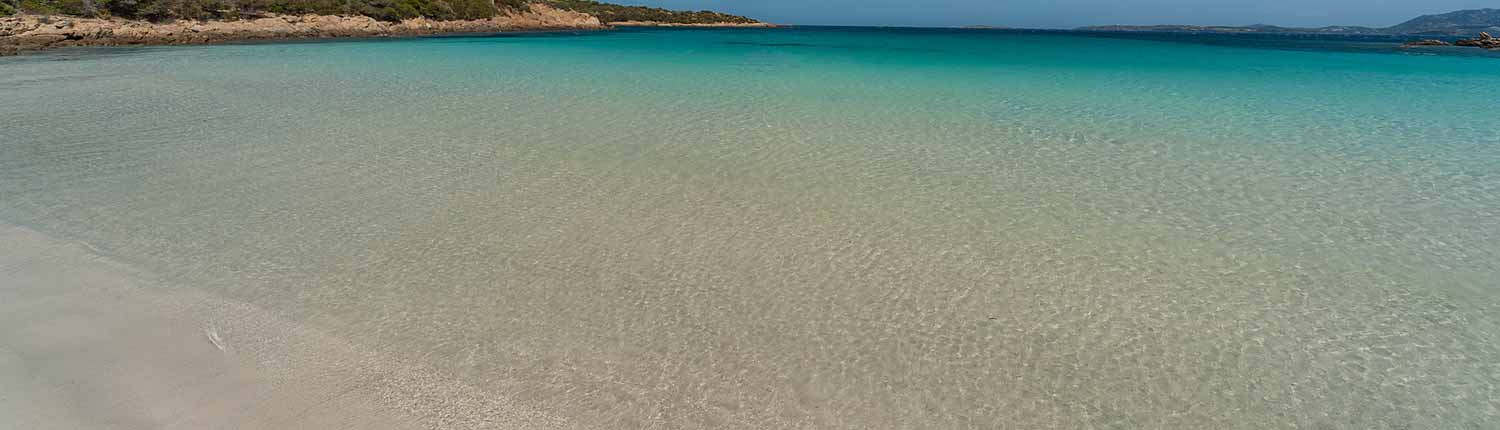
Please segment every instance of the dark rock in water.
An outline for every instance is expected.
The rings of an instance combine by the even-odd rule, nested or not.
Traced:
[[[1424,40],[1408,42],[1401,45],[1405,47],[1438,46],[1451,46],[1450,43],[1439,40],[1434,40],[1430,39],[1428,40]]]
[[[1500,49],[1500,39],[1495,38],[1486,32],[1482,32],[1478,38],[1474,39],[1466,39],[1457,41],[1453,44],[1459,46],[1476,47],[1488,49]]]

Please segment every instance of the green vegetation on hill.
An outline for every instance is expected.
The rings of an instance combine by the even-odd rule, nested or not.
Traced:
[[[498,8],[522,9],[528,6],[526,0],[0,0],[0,6],[9,1],[14,3],[0,9],[0,16],[8,9],[37,14],[58,14],[80,16],[117,17],[158,21],[178,19],[235,19],[264,13],[342,15],[363,15],[387,21],[393,21],[421,17],[443,20],[488,18],[500,13]]]
[[[754,19],[709,11],[674,11],[660,8],[615,5],[588,0],[0,0],[0,17],[18,12],[96,17],[116,17],[157,21],[180,19],[237,19],[267,13],[288,14],[363,15],[382,20],[391,21],[422,17],[440,20],[492,18],[503,10],[524,10],[531,2],[541,2],[555,7],[592,15],[605,22],[642,21],[687,24],[710,23],[757,23]]]
[[[1500,9],[1477,9],[1473,10],[1464,10],[1435,15],[1425,15],[1386,29],[1389,33],[1404,34],[1475,34],[1500,28]]]
[[[746,17],[726,14],[710,11],[675,11],[653,7],[616,5],[588,0],[542,0],[543,3],[562,9],[570,10],[595,16],[604,22],[647,21],[682,24],[741,23],[757,23],[758,21]]]
[[[1376,28],[1352,26],[1334,26],[1314,28],[1281,27],[1268,25],[1234,26],[1157,25],[1151,26],[1124,26],[1120,25],[1083,27],[1078,30],[1091,31],[1161,32],[1264,33],[1303,34],[1333,34],[1420,35],[1453,36],[1474,35],[1484,32],[1500,31],[1500,9],[1475,9],[1458,11],[1436,15],[1425,15],[1395,26],[1383,28]]]

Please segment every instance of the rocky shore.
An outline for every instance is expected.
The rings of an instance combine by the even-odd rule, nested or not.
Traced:
[[[508,13],[482,20],[444,21],[419,18],[396,22],[386,22],[363,16],[306,15],[270,15],[230,21],[193,21],[183,20],[159,23],[119,19],[105,19],[28,15],[0,18],[0,55],[12,55],[25,51],[71,46],[164,45],[205,44],[255,40],[350,37],[378,37],[541,30],[595,30],[608,28],[595,17],[581,13],[553,8],[542,4],[532,4],[529,11]]]
[[[1500,38],[1496,38],[1487,33],[1480,33],[1479,37],[1472,39],[1463,39],[1450,43],[1439,40],[1424,40],[1409,42],[1402,45],[1405,48],[1423,47],[1432,46],[1449,46],[1474,47],[1495,50],[1500,50]]]
[[[611,26],[632,27],[682,27],[705,28],[735,28],[739,27],[748,28],[775,28],[780,26],[773,24],[760,22],[748,23],[723,22],[713,23],[675,23],[652,21],[617,21],[606,23]]]
[[[1453,45],[1460,46],[1477,47],[1494,50],[1496,49],[1500,49],[1500,40],[1487,33],[1481,33],[1479,37],[1474,39],[1467,39],[1456,41]]]

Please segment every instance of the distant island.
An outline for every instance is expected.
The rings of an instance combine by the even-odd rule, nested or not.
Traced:
[[[746,17],[709,11],[678,11],[649,7],[616,5],[586,0],[0,0],[0,56],[26,51],[68,46],[208,44],[234,41],[303,38],[400,36],[457,33],[486,33],[526,30],[596,30],[619,26],[662,26],[767,27],[771,25]]]
[[[1424,15],[1394,26],[1382,28],[1351,26],[1332,26],[1312,28],[1288,27],[1269,25],[1229,26],[1169,25],[1132,26],[1126,25],[1091,26],[1078,28],[1079,31],[1125,32],[1253,33],[1290,34],[1330,34],[1428,36],[1434,37],[1455,36],[1475,36],[1483,32],[1500,33],[1500,9],[1473,9],[1433,15]]]

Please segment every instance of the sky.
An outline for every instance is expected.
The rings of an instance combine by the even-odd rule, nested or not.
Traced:
[[[1120,24],[1179,24],[1234,25],[1266,24],[1292,26],[1356,25],[1378,27],[1394,25],[1423,14],[1443,13],[1461,9],[1500,8],[1500,0],[612,0],[617,3],[692,10],[707,9],[743,15],[773,23],[811,25],[942,26],[984,25],[1035,28],[1069,28],[1087,25]]]

